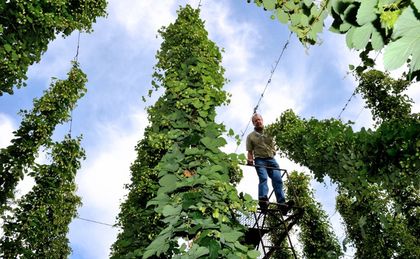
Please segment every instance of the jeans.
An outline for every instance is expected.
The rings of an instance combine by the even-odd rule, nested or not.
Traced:
[[[259,179],[258,192],[259,198],[268,197],[268,190],[269,192],[267,181],[267,176],[271,178],[272,184],[275,194],[278,203],[285,203],[285,196],[283,190],[283,184],[281,172],[278,164],[274,158],[255,158],[255,166]]]

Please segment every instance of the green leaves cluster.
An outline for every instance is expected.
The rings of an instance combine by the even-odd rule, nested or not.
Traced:
[[[84,152],[80,147],[80,139],[72,139],[68,135],[62,143],[53,143],[51,153],[52,163],[49,165],[34,165],[30,175],[34,177],[36,185],[30,192],[17,201],[17,207],[13,208],[10,214],[3,216],[4,223],[3,228],[4,234],[0,241],[0,256],[3,258],[64,258],[69,256],[71,252],[67,236],[69,223],[76,215],[77,211],[77,207],[81,205],[81,199],[75,194],[76,190],[75,179],[76,172],[80,167],[80,161],[84,156]]]
[[[263,6],[265,10],[271,11],[273,20],[277,18],[282,24],[288,24],[290,30],[296,34],[300,41],[304,44],[310,44],[312,45],[318,42],[318,34],[323,31],[325,17],[326,18],[329,13],[327,7],[328,1],[324,1],[318,6],[314,1],[310,0],[300,1],[302,0],[289,0],[285,1],[271,0],[253,0],[259,6]]]
[[[420,58],[418,49],[420,49],[420,19],[418,13],[419,4],[414,1],[375,0],[361,1],[345,1],[339,0],[333,2],[331,11],[334,21],[331,28],[333,32],[345,33],[348,47],[359,50],[363,50],[362,59],[367,67],[372,66],[373,61],[366,54],[372,50],[381,51],[384,47],[384,61],[385,69],[392,70],[400,67],[406,63],[410,65],[410,72],[418,71],[420,68]]]
[[[80,166],[80,160],[84,158],[84,152],[80,146],[81,138],[73,139],[67,135],[62,142],[52,142],[52,135],[56,126],[69,120],[71,111],[75,106],[78,99],[85,94],[86,75],[81,71],[77,63],[74,62],[66,80],[55,80],[40,99],[34,99],[33,109],[29,111],[22,111],[23,117],[21,124],[18,130],[14,132],[15,137],[9,147],[0,150],[1,215],[4,222],[3,229],[4,234],[0,241],[0,257],[5,258],[60,258],[67,257],[71,251],[67,237],[68,227],[72,219],[76,216],[77,208],[81,204],[81,200],[76,194],[75,175]],[[14,190],[17,184],[27,174],[35,179],[35,185],[30,192],[18,200],[16,204],[10,206],[6,203],[14,198]],[[34,162],[41,147],[50,151],[51,164],[41,164]]]
[[[32,167],[39,150],[41,146],[48,147],[51,142],[51,137],[56,126],[69,120],[71,111],[75,106],[77,100],[83,96],[86,91],[85,84],[87,80],[85,75],[80,69],[77,63],[74,63],[70,71],[66,80],[57,80],[52,83],[50,89],[46,91],[42,97],[34,100],[34,108],[30,111],[21,111],[23,118],[20,126],[18,130],[14,132],[15,137],[12,141],[11,145],[0,150],[0,212],[4,211],[7,199],[14,197],[13,191],[17,184]]]
[[[397,211],[395,211],[395,207],[391,206],[390,197],[375,184],[370,184],[364,188],[367,188],[363,198],[354,198],[353,191],[343,188],[339,188],[339,194],[336,199],[338,212],[341,214],[346,227],[347,237],[343,243],[346,250],[346,243],[352,243],[357,249],[355,254],[355,258],[367,258],[371,257],[380,258],[391,258],[395,257],[408,258],[415,258],[419,256],[420,252],[418,240],[418,234],[413,234],[413,231],[418,231],[418,226],[412,225]]]
[[[283,23],[289,25],[289,29],[294,32],[303,44],[314,44],[318,41],[317,36],[323,29],[325,19],[330,16],[334,19],[329,31],[346,35],[346,43],[349,48],[359,50],[363,65],[356,68],[356,72],[360,73],[369,67],[373,67],[375,61],[368,55],[372,50],[379,51],[384,50],[384,61],[385,69],[392,70],[407,64],[409,65],[409,80],[419,76],[420,67],[420,17],[419,13],[420,5],[419,1],[407,0],[325,0],[318,5],[311,0],[290,0],[286,1],[274,0],[254,0],[256,4],[273,13],[272,17],[276,17]]]
[[[360,82],[357,88],[357,92],[361,93],[367,104],[367,106],[372,112],[373,118],[378,125],[383,121],[387,121],[404,117],[409,117],[411,112],[411,106],[412,100],[407,95],[403,93],[411,83],[408,81],[403,79],[395,80],[387,74],[377,70],[371,70],[361,74],[359,81]]]
[[[238,196],[235,188],[230,182],[229,173],[232,157],[224,154],[219,150],[220,144],[207,142],[208,137],[204,137],[196,147],[185,149],[184,154],[177,146],[165,155],[158,166],[160,173],[160,186],[157,196],[149,202],[149,206],[157,205],[155,210],[164,216],[163,220],[166,224],[166,228],[160,233],[159,237],[152,242],[145,253],[145,258],[155,253],[160,254],[173,255],[174,258],[198,258],[202,256],[206,258],[253,258],[254,253],[240,243],[240,238],[245,230],[236,220],[237,213],[245,212],[255,207],[250,195],[243,197]],[[196,251],[183,246],[179,247],[177,241],[180,237],[193,244],[192,248],[197,247]],[[197,251],[203,254],[198,256]]]
[[[106,0],[82,0],[72,1],[68,0],[50,1],[37,1],[15,0],[13,1],[1,1],[0,7],[0,96],[4,93],[13,94],[13,86],[20,87],[25,84],[27,68],[32,64],[40,61],[41,56],[47,49],[49,42],[55,39],[56,35],[60,33],[64,36],[68,36],[75,30],[83,30],[90,31],[97,17],[105,16]]]
[[[337,205],[345,221],[350,240],[356,245],[361,258],[375,255],[373,247],[384,252],[383,258],[387,258],[390,254],[408,258],[415,258],[419,256],[419,250],[411,247],[420,247],[418,242],[420,230],[418,206],[419,202],[420,170],[420,119],[418,114],[409,114],[409,100],[397,90],[407,86],[404,81],[390,79],[387,75],[376,71],[370,71],[363,76],[359,86],[376,118],[382,120],[375,131],[363,129],[355,133],[349,125],[336,120],[299,119],[291,110],[283,113],[279,120],[267,128],[276,136],[276,144],[289,158],[310,168],[319,182],[327,175],[339,186],[343,196],[339,196]],[[373,88],[379,88],[377,93]]]
[[[219,149],[227,143],[221,135],[226,131],[224,125],[215,123],[216,107],[228,102],[228,94],[222,90],[225,81],[221,64],[221,54],[217,46],[209,39],[198,11],[188,5],[179,10],[177,21],[158,31],[164,40],[156,56],[158,60],[152,82],[154,89],[164,88],[164,92],[154,105],[148,108],[148,112],[150,124],[145,131],[144,138],[137,146],[138,157],[132,166],[132,182],[128,186],[130,191],[126,202],[122,205],[118,223],[123,229],[113,247],[112,258],[119,258],[246,258],[255,258],[260,254],[241,244],[241,238],[245,230],[236,219],[236,213],[255,209],[255,204],[248,195],[244,196],[239,195],[234,187],[241,177],[239,166],[240,158],[235,154],[225,154]],[[184,244],[180,245],[178,240],[184,240]]]

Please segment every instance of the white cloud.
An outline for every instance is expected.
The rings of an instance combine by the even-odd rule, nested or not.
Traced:
[[[248,22],[245,20],[237,20],[233,19],[233,11],[228,3],[215,2],[210,5],[206,3],[201,13],[203,21],[205,20],[206,29],[208,30],[210,39],[217,42],[218,46],[224,49],[223,58],[223,65],[230,68],[227,72],[228,76],[237,76],[241,77],[249,71],[252,70],[251,64],[253,57],[255,59],[254,52],[249,50],[251,49],[255,50],[259,41],[262,39],[255,24]]]
[[[14,135],[13,136],[13,132],[15,129],[12,118],[11,118],[4,114],[0,113],[0,148],[4,148],[11,144],[10,140],[11,141]]]
[[[129,167],[135,158],[134,146],[141,137],[147,120],[144,112],[133,112],[130,108],[133,95],[137,95],[141,87],[149,86],[153,55],[159,47],[160,39],[156,39],[157,30],[175,20],[177,6],[189,2],[195,8],[199,1],[182,1],[168,0],[160,1],[113,0],[109,3],[107,19],[101,19],[95,25],[93,34],[81,36],[80,56],[82,67],[87,67],[90,87],[87,95],[81,102],[78,108],[84,125],[79,131],[85,135],[87,158],[78,174],[77,181],[84,205],[79,211],[79,216],[112,224],[119,211],[119,205],[126,192],[122,186],[129,181]],[[219,108],[217,119],[240,134],[248,123],[254,107],[268,79],[274,62],[285,41],[273,32],[269,33],[261,28],[271,22],[266,16],[267,22],[262,25],[260,17],[253,19],[264,12],[251,13],[247,18],[237,1],[202,1],[202,15],[210,37],[219,47],[224,48],[223,65],[226,69],[226,76],[230,81],[225,87],[232,95],[230,106]],[[342,36],[327,33],[323,45],[311,47],[308,52],[293,38],[281,61],[262,101],[259,111],[263,114],[266,123],[271,123],[286,109],[291,108],[298,113],[308,110],[319,110],[318,104],[329,100],[317,100],[312,108],[309,100],[317,92],[319,84],[332,84],[325,81],[335,73],[346,75],[348,63],[359,63],[356,53],[348,51]],[[115,241],[117,229],[75,219],[71,226],[70,237],[75,254],[71,258],[108,258],[110,245]],[[60,76],[68,71],[69,62],[75,54],[77,34],[65,39],[54,40],[40,64],[30,67],[29,78],[48,80],[52,76]],[[366,125],[372,122],[368,110],[361,110],[363,102],[357,97],[346,110],[345,118],[352,119],[357,118],[358,125]],[[244,178],[238,189],[257,197],[258,178],[253,167],[244,167]],[[12,120],[0,114],[0,147],[8,144],[13,128]],[[308,170],[284,158],[279,158],[280,168],[302,171]],[[344,81],[336,83],[345,91],[351,93],[355,88],[354,80],[350,77]],[[320,199],[330,205],[334,194],[319,191]],[[342,107],[327,107],[321,116],[335,115]],[[419,110],[419,89],[412,86],[410,96],[418,96],[415,110]],[[227,149],[233,152],[237,144],[230,140]],[[268,40],[274,38],[278,45],[269,46]],[[244,143],[237,150],[245,153]],[[333,216],[335,227],[339,223]]]
[[[163,25],[167,25],[175,19],[174,9],[178,2],[173,0],[157,1],[147,1],[127,0],[125,1],[109,1],[109,5],[108,10],[109,14],[108,19],[117,23],[122,27],[131,38],[132,40],[143,41],[150,43],[154,43],[153,39],[157,32]]]
[[[77,181],[79,187],[78,192],[82,197],[83,205],[79,212],[80,217],[110,224],[114,224],[116,217],[119,212],[119,207],[127,191],[122,187],[129,182],[130,176],[129,168],[136,156],[134,148],[137,142],[141,139],[147,118],[145,112],[133,113],[129,115],[131,122],[131,126],[123,127],[115,122],[110,122],[104,125],[96,125],[98,132],[102,132],[97,137],[103,145],[92,150],[87,150],[87,160],[78,174]],[[110,227],[79,220],[75,220],[72,224],[70,235],[72,246],[77,247],[86,253],[92,258],[106,258],[109,254],[109,249],[116,237],[117,230]],[[98,249],[90,249],[95,246]]]
[[[416,82],[409,87],[405,93],[411,98],[414,102],[412,106],[412,113],[420,113],[420,82]]]

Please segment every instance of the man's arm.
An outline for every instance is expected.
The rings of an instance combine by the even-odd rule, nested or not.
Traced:
[[[247,156],[247,165],[254,165],[254,156],[253,151],[248,151]]]

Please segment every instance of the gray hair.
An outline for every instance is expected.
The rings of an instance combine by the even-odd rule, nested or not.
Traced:
[[[258,117],[258,116],[262,118],[262,116],[258,113],[254,113],[251,118],[252,123],[254,123],[254,118]]]

